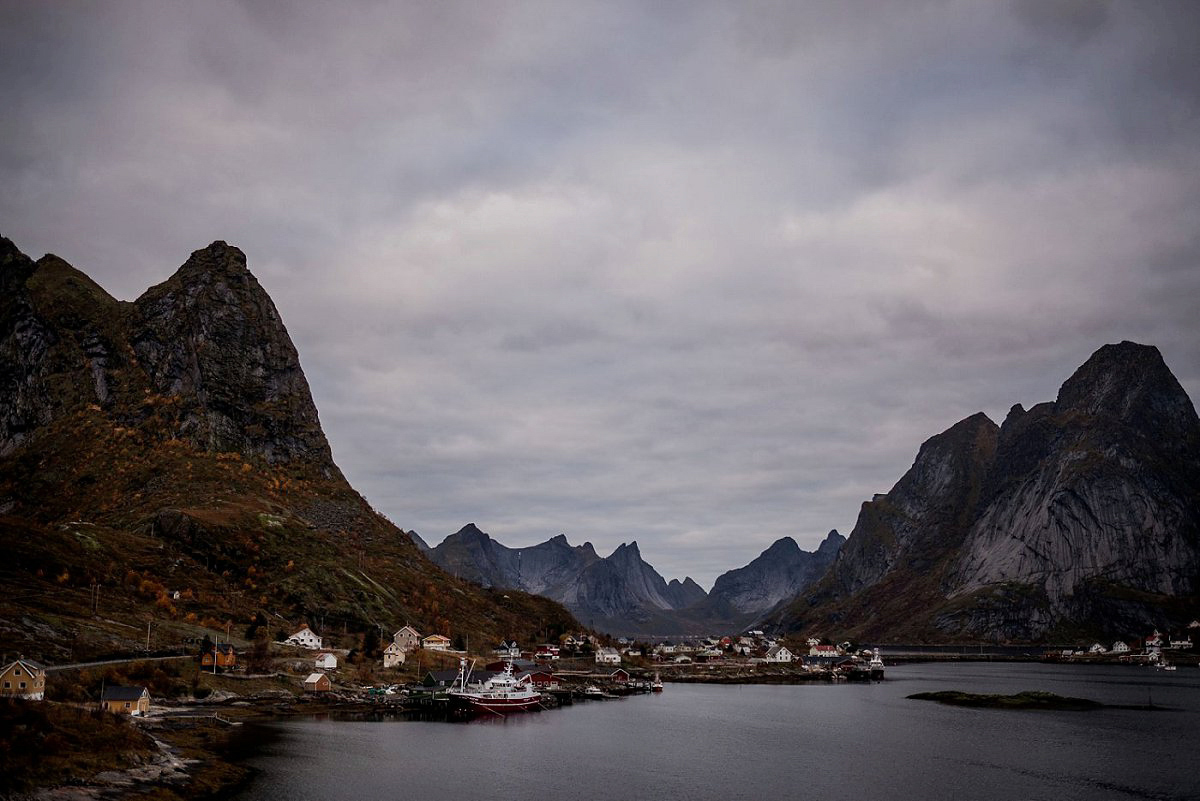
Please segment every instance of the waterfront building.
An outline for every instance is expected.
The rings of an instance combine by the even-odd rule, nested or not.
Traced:
[[[306,692],[328,692],[332,690],[332,684],[327,674],[314,672],[307,677],[304,682],[304,688]]]
[[[622,660],[620,654],[615,648],[607,647],[601,647],[596,650],[595,655],[595,663],[600,664],[620,664]]]

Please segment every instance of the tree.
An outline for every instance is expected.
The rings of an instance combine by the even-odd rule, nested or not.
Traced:
[[[205,634],[199,649],[199,656],[203,659],[203,655],[212,653],[214,649],[214,642],[208,634]]]
[[[363,650],[365,656],[372,659],[378,657],[381,651],[381,644],[379,632],[377,627],[369,627],[364,635]]]

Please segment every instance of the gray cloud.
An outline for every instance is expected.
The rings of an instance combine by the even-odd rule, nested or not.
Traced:
[[[605,550],[631,538],[666,576],[692,575],[705,584],[787,534],[811,548],[831,526],[848,532],[862,500],[891,487],[926,438],[979,409],[999,420],[1011,404],[1044,401],[1099,344],[1128,338],[1157,344],[1194,399],[1200,389],[1200,240],[1200,71],[1194,3],[1030,3],[508,4],[483,16],[473,4],[110,3],[82,8],[30,2],[0,8],[1,230],[29,253],[57,252],[124,299],[165,278],[192,250],[220,237],[243,247],[296,340],[339,465],[378,509],[435,541],[471,519],[512,546],[562,533]]]

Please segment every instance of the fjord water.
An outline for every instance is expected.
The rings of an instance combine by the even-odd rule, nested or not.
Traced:
[[[964,663],[891,666],[883,683],[791,686],[668,684],[664,694],[588,703],[553,711],[461,724],[394,721],[293,720],[271,725],[277,736],[249,763],[262,771],[239,797],[248,801],[412,798],[493,799],[669,799],[858,798],[873,801],[930,801],[936,799],[1194,799],[1200,797],[1200,763],[1196,758],[1200,724],[1200,669],[1185,666],[1170,674],[1146,667],[1082,666],[999,663]],[[905,699],[911,693],[951,689],[1002,693],[1041,690],[1119,705],[1144,705],[1149,700],[1167,710],[1106,709],[1087,712],[1009,711],[961,708]]]

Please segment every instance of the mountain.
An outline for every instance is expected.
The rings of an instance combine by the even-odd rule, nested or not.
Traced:
[[[825,578],[775,617],[784,628],[812,633],[827,631],[869,639],[1046,641],[1087,637],[1124,638],[1145,628],[1181,626],[1200,612],[1200,423],[1190,399],[1154,347],[1125,342],[1102,347],[1063,384],[1056,400],[1029,409],[1014,405],[1001,427],[977,413],[924,443],[912,467],[888,493],[864,503],[854,530]]]
[[[790,536],[779,539],[746,566],[726,572],[717,578],[709,595],[712,599],[724,602],[740,613],[764,614],[781,602],[793,598],[821,577],[832,563],[846,539],[833,529],[814,552],[804,552]]]
[[[590,543],[572,547],[563,534],[532,547],[510,548],[501,544],[471,523],[449,536],[430,552],[430,558],[450,573],[488,587],[514,588],[560,601],[580,619],[603,630],[618,634],[677,633],[682,622],[674,613],[704,600],[708,595],[690,578],[668,582],[643,559],[636,542],[620,545],[609,557],[600,557]]]
[[[576,624],[560,605],[523,594],[505,599],[447,575],[423,557],[410,537],[380,516],[350,487],[334,462],[294,346],[270,297],[248,269],[243,252],[220,241],[194,253],[175,273],[131,303],[115,300],[83,273],[51,254],[35,262],[0,237],[0,525],[8,556],[0,565],[0,649],[50,661],[128,651],[152,619],[152,644],[169,645],[219,627],[235,633],[257,619],[282,628],[307,622],[328,633],[353,632],[411,622],[419,628],[488,639],[507,636],[540,637]]]

